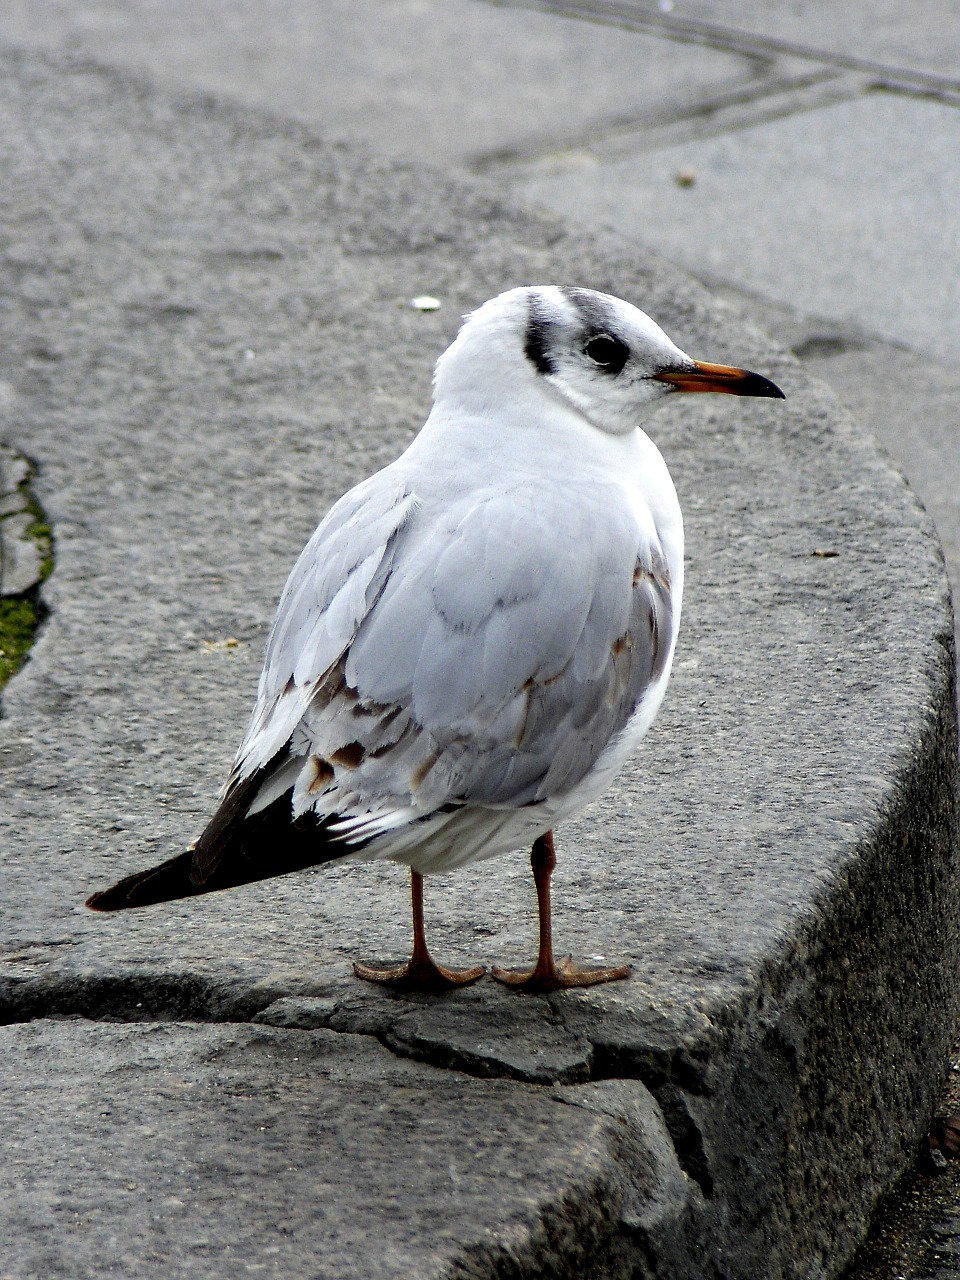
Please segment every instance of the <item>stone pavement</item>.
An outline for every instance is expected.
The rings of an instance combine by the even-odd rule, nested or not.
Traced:
[[[936,520],[954,581],[960,580],[960,453],[956,445],[956,406],[960,383],[960,249],[955,231],[960,192],[960,18],[947,0],[928,0],[921,14],[892,0],[841,6],[822,0],[791,6],[739,0],[734,10],[716,0],[542,0],[489,4],[481,0],[325,0],[322,23],[311,0],[169,0],[161,7],[132,0],[8,0],[0,33],[8,44],[61,50],[137,70],[169,88],[208,91],[297,120],[385,155],[476,171],[595,230],[599,223],[678,262],[785,342],[878,435]]]
[[[956,776],[948,606],[931,525],[834,399],[743,317],[752,310],[816,371],[827,370],[933,483],[926,496],[949,546],[957,450],[950,447],[951,241],[937,238],[947,190],[912,132],[935,124],[942,154],[955,114],[947,22],[936,38],[891,6],[858,27],[823,4],[806,23],[745,4],[736,31],[720,31],[712,7],[576,6],[581,17],[466,1],[378,4],[281,4],[36,3],[7,6],[0,28],[3,74],[3,438],[39,462],[39,490],[57,533],[57,569],[44,591],[52,614],[30,663],[5,693],[2,948],[8,1062],[3,1275],[507,1275],[808,1276],[834,1274],[856,1245],[875,1198],[909,1161],[926,1125],[952,1025],[958,964],[951,845]],[[520,279],[568,279],[621,293],[647,307],[689,350],[762,368],[788,389],[786,406],[678,405],[654,423],[681,488],[691,543],[684,648],[662,721],[616,793],[562,833],[558,926],[567,947],[629,955],[637,976],[623,988],[521,1002],[487,984],[444,1001],[407,1001],[356,987],[348,957],[403,953],[407,927],[402,877],[391,868],[335,870],[105,923],[75,906],[91,887],[182,846],[207,815],[246,713],[265,629],[286,570],[323,508],[343,487],[396,454],[424,414],[431,363],[468,307]],[[530,888],[522,856],[427,886],[436,950],[457,959],[522,957],[531,949]],[[914,166],[908,213],[890,212],[872,118]],[[859,137],[857,186],[826,198],[850,173],[823,160],[840,127]],[[712,283],[711,297],[642,246],[671,254]],[[558,209],[564,222],[515,210],[504,190]],[[445,304],[429,316],[403,305],[425,291]],[[484,172],[477,188],[451,177],[452,167]],[[867,238],[850,217],[869,209]]]

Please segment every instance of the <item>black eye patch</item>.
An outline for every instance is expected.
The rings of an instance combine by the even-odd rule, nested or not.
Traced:
[[[551,353],[551,326],[549,316],[539,298],[535,294],[530,297],[528,305],[528,322],[525,337],[524,353],[533,364],[539,373],[545,376],[557,373],[556,363]]]
[[[591,338],[584,346],[584,354],[606,372],[616,375],[623,369],[629,357],[629,347],[619,339],[607,333],[601,333]]]

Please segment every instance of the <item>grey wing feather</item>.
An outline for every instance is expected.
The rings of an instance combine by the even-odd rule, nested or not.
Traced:
[[[340,658],[375,599],[387,569],[396,536],[409,516],[415,501],[395,468],[387,468],[355,487],[333,506],[304,548],[285,585],[268,642],[254,710],[235,762],[231,783],[265,765],[286,744],[316,691],[317,685]]]
[[[382,473],[338,503],[316,533],[290,576],[270,642],[255,715],[238,760],[238,777],[276,757],[275,766],[251,812],[292,787],[294,811],[341,817],[345,837],[378,834],[450,804],[515,807],[563,794],[578,784],[627,722],[668,659],[673,627],[670,579],[658,546],[651,545],[619,492],[597,493],[588,505],[529,489],[476,493],[423,510],[397,477],[385,484]]]
[[[373,702],[402,706],[413,730],[394,750],[396,800],[418,807],[446,802],[516,806],[568,791],[585,776],[612,738],[625,727],[647,688],[663,670],[669,651],[673,609],[669,579],[659,547],[647,545],[632,513],[612,493],[581,517],[572,503],[489,493],[452,507],[404,557],[405,574],[389,578],[377,606],[360,628],[346,658],[345,683]]]

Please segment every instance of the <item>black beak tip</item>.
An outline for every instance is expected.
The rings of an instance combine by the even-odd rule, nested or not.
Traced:
[[[762,375],[749,371],[739,390],[739,394],[744,396],[785,399],[784,393],[774,382]]]

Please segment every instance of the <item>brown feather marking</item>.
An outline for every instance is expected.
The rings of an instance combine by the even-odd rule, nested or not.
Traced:
[[[633,574],[633,586],[634,590],[642,581],[648,581],[662,590],[665,595],[669,595],[671,583],[669,568],[665,558],[658,550],[654,549],[652,556],[653,563],[650,569],[641,560],[637,560]]]
[[[306,788],[309,794],[315,794],[323,789],[335,776],[334,770],[328,762],[320,757],[314,755],[309,757],[308,764],[312,774],[311,779]]]
[[[522,687],[521,692],[525,695],[526,703],[522,721],[515,735],[514,741],[517,748],[521,746],[526,734],[532,705],[532,696],[535,686],[535,682],[532,678],[528,678]]]
[[[439,753],[433,751],[426,759],[414,772],[411,778],[411,787],[414,791],[421,786],[425,779],[436,763],[439,757]]]
[[[359,742],[355,741],[346,744],[338,750],[330,754],[330,762],[351,769],[355,769],[362,763],[366,753],[364,747]]]

